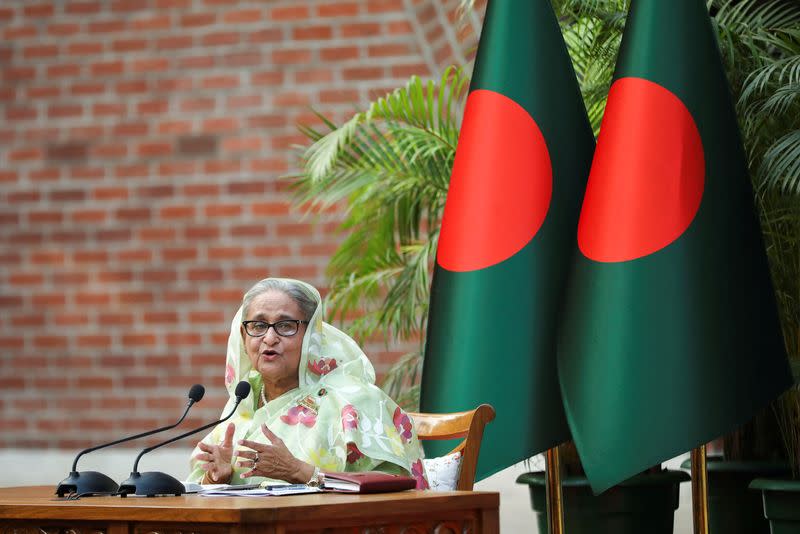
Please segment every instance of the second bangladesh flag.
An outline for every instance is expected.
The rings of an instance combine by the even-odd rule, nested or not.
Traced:
[[[549,0],[495,0],[489,2],[459,140],[442,225],[433,282],[422,386],[422,410],[433,412],[461,411],[489,402],[498,413],[484,435],[477,476],[481,478],[570,438],[558,389],[555,360],[555,332],[580,204],[595,143],[573,70]]]
[[[634,0],[629,14],[582,209],[577,237],[579,248],[559,344],[559,370],[566,413],[585,470],[594,490],[600,492],[644,469],[676,456],[735,428],[791,385],[765,254],[731,98],[704,0]]]

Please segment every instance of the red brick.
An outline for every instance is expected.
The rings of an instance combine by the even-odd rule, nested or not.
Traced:
[[[384,77],[384,69],[381,67],[356,67],[352,68],[343,69],[342,76],[344,80],[378,80]]]
[[[216,76],[211,76],[202,79],[200,84],[203,89],[230,89],[238,87],[240,84],[240,80],[238,75],[220,75]]]
[[[297,92],[278,92],[273,97],[273,104],[276,106],[308,106],[312,103],[309,94]]]
[[[162,9],[167,9],[174,8],[185,9],[191,7],[192,0],[156,0],[155,8]]]
[[[189,91],[194,87],[194,82],[192,78],[170,78],[166,79],[161,79],[156,82],[156,90],[162,92],[184,92]]]
[[[358,59],[360,55],[359,47],[349,46],[346,47],[324,48],[320,49],[320,56],[323,61],[338,61]]]
[[[54,13],[54,5],[47,3],[43,3],[41,4],[28,4],[23,7],[23,12],[26,17],[52,17]]]
[[[409,22],[404,20],[400,20],[398,21],[391,21],[387,23],[387,29],[389,34],[394,35],[407,35],[413,33],[413,28]]]
[[[51,65],[46,68],[46,74],[48,78],[66,77],[71,76],[75,77],[80,75],[81,69],[80,65],[76,64],[60,63],[59,64]]]
[[[309,63],[312,59],[312,51],[305,49],[292,49],[288,50],[277,50],[272,53],[272,63],[277,64],[292,65]]]
[[[216,226],[194,226],[188,227],[184,230],[184,235],[186,239],[193,240],[205,239],[208,240],[217,239],[220,235],[220,229]]]
[[[148,41],[144,39],[134,38],[132,39],[121,39],[113,41],[112,46],[112,50],[119,52],[125,52],[145,50],[148,46]]]
[[[98,62],[90,65],[90,71],[93,76],[110,76],[123,74],[124,68],[124,63],[121,61],[108,61],[104,62]]]
[[[202,37],[201,44],[205,46],[217,46],[238,44],[241,39],[241,35],[237,32],[215,32]]]
[[[114,136],[140,136],[148,134],[149,126],[147,122],[130,122],[128,123],[120,123],[115,126],[112,131]]]
[[[173,36],[166,36],[156,40],[156,48],[160,50],[169,50],[187,48],[193,47],[194,37],[191,35],[175,35]]]
[[[56,23],[50,24],[47,28],[47,34],[55,36],[60,36],[58,37],[73,35],[79,32],[81,27],[79,23]]]
[[[288,123],[286,116],[282,113],[275,113],[277,114],[265,115],[259,115],[253,116],[248,119],[248,126],[252,128],[278,128],[285,127]]]
[[[56,211],[33,211],[28,214],[28,222],[33,224],[42,223],[55,223],[60,222],[64,219],[64,214]]]
[[[103,144],[92,147],[91,152],[91,157],[96,158],[108,158],[110,159],[126,157],[128,150],[127,145],[123,144],[110,143],[108,144]]]
[[[10,121],[17,120],[32,120],[36,119],[38,115],[37,111],[35,107],[10,107],[6,109],[5,118]]]
[[[84,335],[77,337],[77,346],[84,348],[90,347],[97,348],[110,348],[112,340],[110,335]]]
[[[377,23],[352,23],[348,24],[343,24],[340,29],[340,35],[345,38],[364,37],[376,36],[381,35],[381,26]]]
[[[247,40],[250,44],[273,43],[281,42],[283,38],[283,31],[279,28],[268,28],[255,31],[250,34]]]
[[[237,24],[235,25],[246,24],[261,23],[263,18],[263,13],[261,9],[242,9],[240,10],[230,11],[223,16],[223,22],[230,24]]]
[[[231,152],[254,151],[260,150],[262,146],[261,138],[257,137],[239,137],[237,138],[228,138],[223,140],[221,147],[224,152]]]
[[[153,255],[152,251],[148,249],[130,249],[119,251],[116,256],[117,260],[123,262],[145,262],[149,263],[152,259]]]
[[[127,103],[120,101],[116,101],[114,102],[98,102],[92,105],[92,115],[102,116],[115,115],[121,116],[127,114]]]
[[[84,313],[60,313],[54,316],[54,323],[60,326],[70,326],[85,325],[89,323],[88,315]],[[77,275],[82,273],[73,273]]]
[[[391,68],[391,76],[396,77],[403,78],[407,78],[413,75],[418,74],[422,74],[426,73],[427,69],[427,65],[423,63],[413,63],[415,64],[399,65],[393,65]]]
[[[226,107],[229,109],[239,109],[255,107],[260,107],[263,100],[261,94],[254,94],[252,95],[233,95],[228,97],[226,101]]]
[[[147,82],[144,80],[132,80],[130,81],[124,81],[117,83],[115,87],[115,91],[121,94],[135,94],[144,93],[149,90]]]
[[[136,292],[121,292],[119,295],[119,301],[124,304],[148,303],[152,303],[154,299],[152,293],[148,291],[140,291]]]
[[[198,256],[198,252],[196,248],[192,247],[186,247],[182,248],[166,248],[161,251],[161,256],[164,261],[170,262],[192,260],[196,260]]]
[[[107,212],[101,209],[87,209],[83,210],[78,210],[72,213],[71,218],[74,222],[85,223],[101,223],[107,220]]]
[[[155,228],[143,228],[139,230],[138,236],[141,241],[167,241],[169,242],[174,241],[177,232],[174,228],[162,227]]]
[[[230,236],[236,238],[265,238],[268,234],[267,228],[262,224],[248,224],[246,225],[235,225],[230,228],[229,233]],[[252,249],[249,248],[247,253],[252,254]]]
[[[44,279],[43,275],[39,273],[12,273],[8,275],[8,283],[13,286],[40,285],[43,283]],[[22,339],[20,339],[20,346],[15,348],[22,348]],[[8,349],[12,347],[4,347]]]
[[[99,42],[79,42],[77,43],[73,43],[67,46],[66,53],[69,55],[74,55],[83,56],[102,53],[104,49],[103,43]]]
[[[59,95],[61,92],[61,88],[56,86],[48,85],[49,86],[37,87],[28,87],[27,94],[28,98],[52,98]]]
[[[181,26],[190,27],[207,26],[215,23],[216,19],[216,13],[190,13],[181,17],[180,22]]]
[[[302,6],[288,6],[286,7],[276,7],[271,9],[269,13],[269,18],[276,21],[283,21],[309,19],[310,13],[308,7]]]
[[[129,190],[125,187],[97,187],[92,192],[92,198],[99,200],[111,200],[115,199],[122,200],[129,198]]]
[[[3,32],[3,36],[5,40],[10,40],[28,38],[37,36],[38,31],[36,26],[29,25],[27,26],[17,26],[7,27]]]
[[[203,163],[203,171],[210,174],[229,173],[239,172],[242,166],[241,161],[210,160]]]
[[[283,83],[284,79],[284,74],[280,72],[263,71],[261,72],[251,74],[251,83],[257,86],[262,85],[273,86],[277,86]]]
[[[191,282],[196,282],[203,281],[214,282],[223,280],[223,273],[222,269],[211,268],[201,269],[197,268],[188,270],[187,279]]]
[[[145,158],[166,156],[172,154],[173,150],[172,144],[168,142],[148,142],[142,143],[137,147],[137,154]]]
[[[159,72],[167,70],[169,66],[169,60],[166,58],[147,58],[135,60],[132,64],[132,71],[138,73],[155,72]]]
[[[82,167],[84,166],[76,167],[74,166],[70,168],[70,179],[102,179],[105,175],[105,170],[101,167]]]
[[[28,46],[22,49],[22,56],[26,59],[33,59],[50,57],[54,57],[58,55],[58,45],[34,45],[32,46]]]
[[[329,69],[325,68],[324,69],[302,70],[295,71],[295,82],[300,85],[309,84],[315,84],[328,83],[333,81],[333,71]]]
[[[186,112],[212,111],[215,107],[216,104],[214,99],[209,97],[196,97],[182,100],[179,105],[180,111]]]
[[[329,26],[317,25],[319,26],[295,27],[292,33],[293,40],[325,40],[333,38],[333,29]]]
[[[107,19],[97,21],[89,22],[88,27],[89,33],[115,33],[120,32],[126,29],[126,21],[119,19]]]
[[[154,346],[156,343],[156,339],[155,335],[151,334],[139,333],[141,334],[123,334],[121,338],[122,344],[124,346],[138,347],[145,346]]]
[[[325,4],[317,6],[317,14],[322,17],[337,17],[354,16],[359,13],[359,4],[355,2],[337,2],[335,3]]]
[[[239,130],[240,126],[238,119],[230,117],[224,118],[216,118],[203,120],[201,124],[201,130],[206,133],[215,133],[233,131]]]
[[[64,9],[65,13],[70,14],[82,15],[95,14],[101,11],[101,3],[98,1],[75,1],[67,3]]]
[[[101,94],[105,92],[106,87],[104,83],[96,82],[86,82],[84,83],[76,83],[70,87],[70,93],[73,95],[94,95]]]
[[[241,247],[209,247],[208,252],[208,258],[211,260],[216,261],[236,259],[244,259],[244,249]]]
[[[319,98],[321,103],[341,103],[356,104],[359,100],[359,94],[357,90],[353,89],[332,89],[330,90],[324,90],[320,91]]]
[[[240,215],[243,212],[241,204],[213,204],[205,207],[204,212],[205,216],[210,217],[231,217]]]
[[[149,270],[141,272],[141,278],[142,282],[147,283],[164,284],[177,282],[178,276],[175,271],[165,270]]]
[[[132,29],[136,31],[147,31],[169,29],[171,25],[172,16],[168,15],[158,15],[160,16],[145,17],[139,18],[131,23]]]
[[[7,156],[9,161],[30,161],[35,160],[42,159],[43,153],[41,149],[37,148],[29,147],[31,148],[24,148],[8,151]]]

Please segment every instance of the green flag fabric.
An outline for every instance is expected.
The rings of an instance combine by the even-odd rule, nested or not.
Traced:
[[[555,333],[582,197],[594,147],[594,140],[573,69],[549,0],[495,0],[488,3],[445,207],[432,286],[421,394],[421,409],[430,412],[448,412],[472,409],[483,402],[493,405],[497,415],[484,434],[477,474],[479,479],[569,439],[556,373]]]
[[[578,249],[559,335],[558,371],[568,423],[593,490],[598,493],[642,470],[701,445],[745,422],[791,384],[767,263],[730,92],[704,0],[633,0],[597,145],[578,226]]]

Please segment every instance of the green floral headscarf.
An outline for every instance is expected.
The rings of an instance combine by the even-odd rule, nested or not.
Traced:
[[[258,409],[258,401],[263,384],[260,374],[252,368],[240,331],[243,311],[241,307],[234,317],[228,342],[225,381],[230,397],[223,411],[226,415],[235,405],[234,389],[239,381],[246,380],[251,384],[251,393],[241,403],[231,419],[217,426],[202,441],[208,444],[221,443],[229,421],[235,424],[234,444],[240,439],[267,442],[260,428],[262,422],[280,438],[295,456],[326,471],[358,471],[375,470],[410,474],[418,480],[417,488],[428,488],[421,461],[422,451],[411,421],[406,413],[376,385],[374,368],[358,345],[349,336],[323,321],[323,307],[319,291],[304,282],[286,279],[275,279],[294,285],[318,303],[303,338],[299,368],[299,386]],[[240,474],[250,469],[237,467],[234,459],[232,484],[262,482],[262,477],[242,478]],[[205,472],[198,466],[201,462],[193,458],[201,451],[196,447],[192,455],[190,481],[199,483]]]

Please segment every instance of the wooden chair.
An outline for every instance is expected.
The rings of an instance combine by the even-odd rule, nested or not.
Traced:
[[[456,490],[472,490],[474,483],[478,458],[485,425],[495,418],[495,410],[491,405],[482,404],[475,409],[463,412],[433,414],[435,413],[408,413],[414,423],[417,434],[420,440],[443,440],[463,438],[462,442],[449,453],[451,454],[458,451],[462,453],[459,477],[456,486]]]

